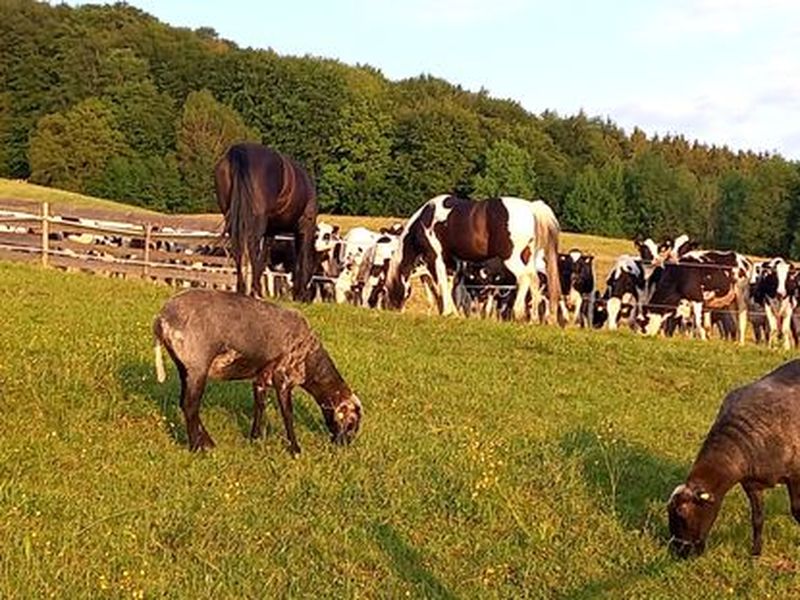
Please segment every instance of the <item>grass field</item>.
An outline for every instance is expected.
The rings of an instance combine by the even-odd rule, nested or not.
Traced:
[[[413,598],[643,598],[796,597],[800,591],[799,528],[790,517],[784,489],[768,494],[764,556],[755,561],[749,557],[749,516],[743,494],[737,489],[726,500],[704,557],[680,563],[666,553],[665,499],[686,472],[725,392],[762,374],[788,357],[762,348],[596,332],[370,311],[344,306],[314,305],[302,308],[366,407],[361,436],[348,448],[331,447],[314,401],[298,392],[295,411],[302,456],[291,459],[275,408],[267,410],[271,430],[261,443],[248,442],[251,397],[247,383],[212,384],[206,395],[202,414],[218,448],[197,456],[186,451],[183,423],[177,406],[178,380],[172,368],[164,385],[154,383],[149,324],[170,290],[149,285],[0,262],[0,301],[5,312],[0,344],[0,598],[158,597],[239,598],[307,597]]]

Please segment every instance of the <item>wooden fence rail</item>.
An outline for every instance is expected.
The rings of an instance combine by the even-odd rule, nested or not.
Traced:
[[[227,252],[222,253],[218,250],[225,247],[223,235],[214,231],[173,230],[169,227],[158,227],[149,222],[131,223],[51,214],[49,203],[41,204],[39,214],[27,214],[17,210],[0,210],[0,258],[30,262],[38,256],[43,266],[52,266],[66,270],[79,270],[100,273],[112,276],[145,278],[174,285],[231,288],[235,287],[235,269]],[[215,255],[209,255],[208,250],[215,251]]]

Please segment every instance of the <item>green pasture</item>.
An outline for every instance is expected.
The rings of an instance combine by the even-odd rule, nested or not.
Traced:
[[[301,307],[366,407],[361,434],[351,447],[331,446],[315,403],[300,391],[296,395],[296,424],[302,455],[292,459],[274,405],[268,410],[269,432],[263,442],[249,442],[250,389],[247,383],[218,383],[207,390],[202,414],[218,448],[205,454],[187,452],[176,375],[170,364],[167,384],[155,383],[150,328],[153,316],[171,292],[167,288],[0,262],[0,497],[0,598],[279,598],[649,598],[792,597],[800,593],[799,528],[791,518],[783,489],[768,494],[764,556],[755,560],[749,556],[749,512],[738,488],[726,500],[703,558],[679,563],[666,552],[665,500],[687,471],[725,392],[766,372],[789,357],[767,349],[679,339],[643,339],[624,331],[615,333],[371,311],[345,306],[316,305]]]

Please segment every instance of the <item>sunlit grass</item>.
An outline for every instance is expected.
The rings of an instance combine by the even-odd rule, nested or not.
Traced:
[[[331,447],[314,401],[298,392],[295,411],[302,456],[292,460],[274,407],[267,412],[271,430],[263,442],[249,443],[250,391],[246,382],[213,384],[206,394],[202,414],[218,448],[199,456],[187,452],[174,369],[163,386],[154,383],[150,322],[170,291],[164,288],[0,262],[0,298],[4,311],[0,348],[0,597],[287,597],[587,597],[790,597],[798,592],[798,528],[789,515],[784,491],[768,494],[764,557],[749,559],[749,515],[739,490],[727,499],[704,558],[678,563],[666,555],[664,501],[686,472],[725,392],[781,363],[787,356],[760,348],[674,339],[643,339],[624,331],[616,334],[371,311],[344,306],[316,305],[301,307],[366,407],[362,433],[350,448]]]

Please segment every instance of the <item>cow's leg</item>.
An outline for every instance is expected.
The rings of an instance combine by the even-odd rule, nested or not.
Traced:
[[[202,424],[199,414],[200,406],[206,383],[206,371],[189,371],[179,368],[181,383],[181,406],[185,418],[188,442],[191,451],[214,447],[214,443]]]
[[[295,455],[300,453],[300,448],[296,439],[293,423],[293,414],[291,390],[291,386],[281,377],[274,378],[278,405],[281,413],[290,447],[290,452]]]
[[[265,407],[265,400],[266,392],[262,385],[255,381],[253,384],[254,407],[253,414],[253,421],[250,433],[250,439],[256,439],[261,438],[263,434],[263,415]]]
[[[581,313],[583,301],[582,295],[574,289],[571,293],[573,298],[574,313],[572,319],[572,324],[574,325],[582,322],[582,317]]]
[[[586,327],[588,322],[588,326],[590,329],[593,327],[595,311],[595,294],[592,290],[586,303],[586,308],[585,315],[581,313],[581,326]]]
[[[621,308],[621,299],[617,297],[613,297],[608,299],[606,306],[607,308],[607,321],[609,330],[617,330],[618,326],[618,318]]]
[[[783,341],[783,346],[784,350],[790,350],[792,347],[791,315],[791,309],[787,310],[787,307],[781,306],[781,326]]]
[[[767,345],[771,346],[773,337],[772,334],[773,332],[777,333],[778,329],[777,322],[777,318],[770,303],[768,301],[765,305],[765,313],[767,321],[768,333],[767,339],[768,341]]]
[[[764,519],[764,511],[762,491],[752,486],[742,485],[751,505],[751,519],[753,535],[752,544],[752,555],[757,556],[761,554],[762,548],[762,535]]]
[[[703,308],[703,302],[692,301],[693,326],[702,340],[707,340],[707,333],[705,327]]]

